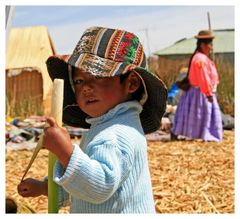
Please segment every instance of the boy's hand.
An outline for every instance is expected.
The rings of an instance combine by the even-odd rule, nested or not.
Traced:
[[[46,181],[41,181],[30,178],[27,178],[18,185],[17,189],[19,194],[24,197],[36,197],[42,195],[48,195],[48,182]]]
[[[71,156],[73,150],[73,146],[71,141],[70,136],[66,130],[66,129],[58,127],[53,117],[46,117],[47,122],[50,126],[44,129],[44,136],[43,143],[44,147],[56,155],[63,166],[66,169],[67,166]]]

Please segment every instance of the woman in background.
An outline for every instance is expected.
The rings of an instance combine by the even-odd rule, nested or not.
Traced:
[[[202,139],[205,141],[222,141],[222,123],[221,112],[217,100],[216,93],[219,82],[219,75],[213,61],[208,57],[213,48],[212,42],[214,37],[211,31],[205,30],[201,30],[195,38],[197,39],[197,47],[191,58],[188,77],[191,87],[187,92],[184,91],[179,101],[172,130],[172,135],[176,137],[179,135],[192,139]]]

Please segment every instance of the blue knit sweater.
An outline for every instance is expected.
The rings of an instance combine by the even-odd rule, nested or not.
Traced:
[[[89,131],[82,137],[80,147],[74,144],[74,149],[68,165],[65,171],[59,162],[56,162],[54,170],[54,179],[56,183],[60,185],[59,194],[61,206],[69,200],[71,213],[155,213],[151,181],[147,157],[147,145],[141,125],[139,117],[142,107],[137,101],[129,101],[118,105],[100,117],[87,119],[87,122],[91,124]]]

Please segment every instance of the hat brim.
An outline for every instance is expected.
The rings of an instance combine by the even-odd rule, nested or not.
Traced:
[[[197,39],[213,39],[216,37],[209,35],[203,36],[199,35],[195,35],[197,36],[193,36]]]
[[[72,89],[72,88],[69,77],[68,70],[68,66],[69,64],[67,62],[70,56],[66,55],[67,56],[52,56],[47,59],[46,63],[48,71],[50,78],[51,78],[53,82],[55,78],[62,79],[64,80],[64,87],[63,108],[63,117],[62,119],[65,124],[76,127],[89,128],[90,124],[86,123],[85,119],[88,115],[82,111],[78,106],[75,99],[75,95]]]
[[[141,67],[136,67],[134,70],[138,72],[141,76],[143,79],[145,83],[148,95],[148,100],[144,103],[142,112],[140,114],[140,118],[143,129],[145,134],[147,134],[155,131],[159,129],[161,124],[161,120],[165,112],[167,100],[167,89],[163,82],[154,74]]]
[[[120,73],[118,74],[122,74],[130,70],[134,70],[139,73],[145,82],[148,95],[148,99],[143,106],[143,110],[140,114],[140,118],[143,129],[145,134],[153,132],[159,129],[161,123],[161,119],[165,111],[167,98],[167,90],[164,84],[157,76],[143,68],[132,65],[126,65],[124,62],[124,67]],[[75,95],[71,86],[68,70],[69,62],[69,56],[50,56],[46,62],[48,71],[51,78],[53,80],[56,78],[64,79],[64,89],[63,112],[63,122],[68,125],[85,128],[89,128],[91,126],[85,120],[88,115],[81,110],[78,106],[75,99]]]

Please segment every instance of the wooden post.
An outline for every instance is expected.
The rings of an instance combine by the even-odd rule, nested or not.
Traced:
[[[207,12],[208,22],[208,26],[210,31],[212,31],[211,25],[210,14],[211,13]]]
[[[209,31],[212,31],[211,23],[210,14],[211,13],[207,12],[208,22]],[[210,58],[214,61],[215,61],[215,57],[214,50],[212,50],[210,56]]]
[[[56,159],[56,157],[53,153],[49,152],[48,165],[48,213],[58,213],[58,186],[53,180],[53,170]],[[62,125],[62,115],[63,99],[63,95],[64,81],[61,79],[55,79],[53,83],[52,103],[51,108],[51,115],[55,120],[58,126],[61,127]]]

